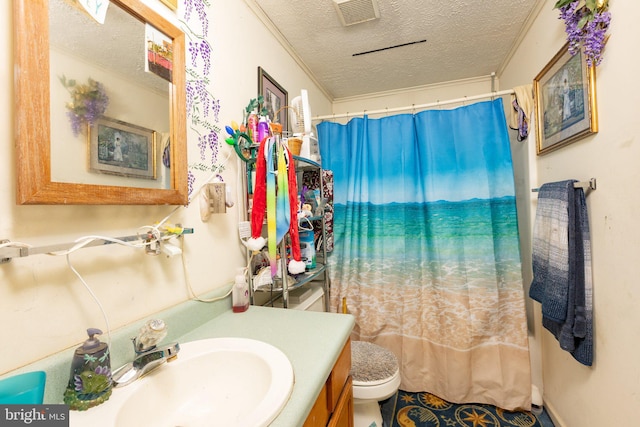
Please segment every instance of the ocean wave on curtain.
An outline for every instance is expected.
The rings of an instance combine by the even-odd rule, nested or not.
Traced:
[[[502,99],[497,99],[449,110],[429,110],[414,115],[404,114],[375,119],[355,118],[345,125],[327,122],[317,125],[324,168],[334,172],[334,252],[329,259],[332,284],[331,305],[335,309],[344,296],[347,300],[349,310],[356,318],[355,339],[374,342],[394,351],[400,361],[402,377],[401,389],[415,392],[426,391],[452,402],[489,403],[505,409],[530,408],[531,383],[512,163]]]

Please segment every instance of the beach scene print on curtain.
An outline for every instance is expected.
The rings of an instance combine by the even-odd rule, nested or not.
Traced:
[[[452,402],[486,403],[509,409],[530,407],[531,384],[512,164],[506,123],[501,98],[449,110],[429,110],[414,115],[404,114],[377,119],[355,118],[345,125],[326,122],[317,125],[324,168],[334,172],[334,251],[329,260],[331,280],[331,305],[336,311],[345,297],[350,313],[357,317],[353,338],[376,343],[392,350],[400,360],[402,380],[401,389],[414,392],[429,392]]]

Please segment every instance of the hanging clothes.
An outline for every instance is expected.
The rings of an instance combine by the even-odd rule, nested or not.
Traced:
[[[435,110],[385,117],[380,119],[354,118],[346,125],[324,122],[317,125],[324,168],[334,171],[334,250],[329,260],[331,283],[331,307],[338,312],[343,296],[356,321],[352,339],[373,342],[393,351],[401,363],[402,390],[432,393],[448,401],[486,403],[506,409],[531,408],[531,380],[511,155],[502,100],[496,99],[450,110]]]
[[[518,130],[517,139],[519,141],[523,141],[528,137],[532,120],[534,102],[533,97],[533,84],[528,84],[526,85],[518,86],[514,88],[514,92],[511,96],[511,103],[513,108],[510,110],[509,119],[509,126],[511,129]]]

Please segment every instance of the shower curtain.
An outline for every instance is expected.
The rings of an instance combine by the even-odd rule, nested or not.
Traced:
[[[504,409],[531,408],[531,380],[511,156],[502,100],[497,99],[448,110],[429,110],[414,115],[404,114],[375,119],[355,118],[345,125],[325,121],[317,126],[323,167],[334,172],[334,250],[329,260],[332,309],[336,311],[345,297],[349,311],[357,320],[352,339],[373,342],[392,350],[399,359],[402,379],[401,390],[430,392],[445,400],[458,403],[489,403]]]

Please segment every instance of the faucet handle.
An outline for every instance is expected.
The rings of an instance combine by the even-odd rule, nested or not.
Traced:
[[[145,324],[140,330],[138,335],[134,340],[134,344],[136,352],[143,352],[152,348],[163,339],[167,336],[167,328],[165,322],[160,319],[151,319],[145,323]]]

